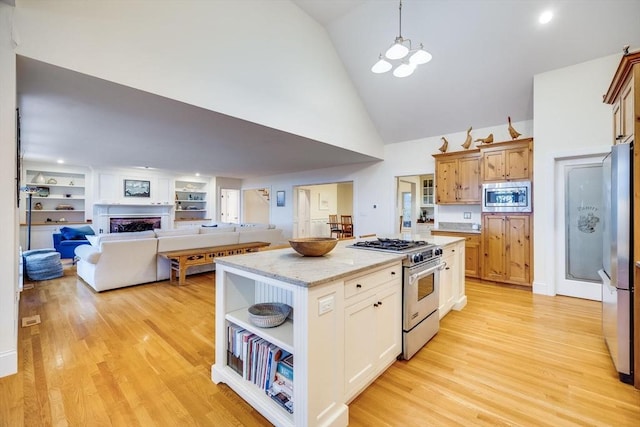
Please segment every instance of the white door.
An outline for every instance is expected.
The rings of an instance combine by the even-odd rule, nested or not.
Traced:
[[[310,216],[310,190],[306,189],[298,189],[297,194],[297,224],[296,237],[310,237],[310,223],[311,225]]]
[[[603,214],[602,175],[602,156],[557,160],[555,172],[556,181],[555,216],[556,243],[555,262],[556,294],[600,301],[602,285],[597,272],[602,266],[602,237]]]
[[[221,222],[235,223],[239,223],[240,199],[240,194],[239,190],[235,189],[221,189]]]

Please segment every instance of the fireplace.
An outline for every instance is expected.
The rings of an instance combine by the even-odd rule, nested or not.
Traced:
[[[171,229],[171,213],[173,208],[173,204],[129,204],[107,203],[96,203],[93,207],[93,211],[94,215],[93,220],[94,228],[100,233],[110,233],[127,231],[126,229],[131,228],[135,231],[147,230],[155,228],[160,229]],[[132,223],[143,222],[143,224],[128,225],[131,221]]]
[[[157,229],[161,229],[161,217],[111,217],[109,220],[109,227],[110,233],[131,232],[136,232]]]

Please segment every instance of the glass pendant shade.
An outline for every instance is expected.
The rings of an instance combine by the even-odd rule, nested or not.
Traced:
[[[378,61],[372,66],[371,71],[374,73],[384,73],[390,70],[392,67],[391,63],[390,63],[383,59],[382,55],[379,56],[379,61]]]
[[[428,62],[432,59],[432,55],[428,52],[424,50],[422,44],[421,44],[419,49],[417,50],[410,56],[409,61],[412,64],[419,65],[424,64]]]
[[[385,56],[390,59],[394,60],[404,58],[408,54],[409,50],[407,47],[402,44],[403,40],[401,38],[397,38],[395,43],[386,51]]]
[[[401,78],[404,77],[411,75],[414,71],[416,66],[413,64],[405,62],[404,62],[398,66],[393,72],[393,76]]]

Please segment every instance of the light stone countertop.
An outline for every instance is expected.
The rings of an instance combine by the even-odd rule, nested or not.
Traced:
[[[365,273],[370,269],[401,261],[407,255],[352,248],[348,247],[354,240],[340,241],[332,251],[321,257],[303,257],[291,248],[263,251],[231,256],[216,258],[216,264],[234,267],[246,271],[303,287],[309,287],[327,283],[360,273]]]
[[[345,240],[339,242],[337,246],[329,253],[321,257],[303,257],[291,248],[255,252],[241,255],[228,256],[216,258],[216,264],[232,267],[299,286],[309,287],[326,283],[361,273],[365,273],[371,269],[402,260],[407,254],[352,248],[348,247],[358,240]],[[408,235],[404,234],[390,237],[417,240],[424,240],[442,246],[460,241],[465,239],[456,237]]]

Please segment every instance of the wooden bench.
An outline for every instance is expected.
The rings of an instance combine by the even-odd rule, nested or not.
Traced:
[[[259,250],[270,245],[270,243],[264,242],[249,242],[247,243],[188,249],[162,252],[157,254],[169,259],[171,268],[170,277],[170,282],[174,282],[176,278],[176,273],[178,276],[178,285],[184,285],[186,278],[186,272],[189,267],[213,263],[217,257],[242,254]]]

